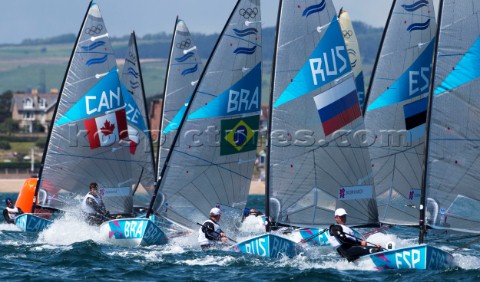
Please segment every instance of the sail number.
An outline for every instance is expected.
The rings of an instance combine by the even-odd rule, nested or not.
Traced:
[[[125,223],[124,230],[124,234],[125,238],[142,238],[143,234],[143,221],[140,221],[140,223],[138,225],[136,221],[126,221]]]
[[[423,93],[428,90],[429,86],[430,67],[421,67],[420,71],[409,71],[409,96],[418,95],[422,94]]]
[[[309,60],[310,66],[311,71],[314,85],[318,85],[318,76],[319,74],[321,79],[324,83],[326,80],[326,76],[332,76],[334,77],[340,75],[348,67],[347,63],[348,61],[343,53],[346,54],[344,46],[337,46],[334,48],[330,49],[330,54],[327,54],[327,51],[322,53],[323,56],[318,58],[313,58]]]
[[[413,249],[413,250],[399,252],[395,254],[396,265],[398,269],[409,268],[416,268],[416,265],[420,263],[421,261],[421,252],[418,250]]]
[[[260,102],[259,97],[259,87],[256,87],[253,93],[249,90],[245,89],[241,89],[240,91],[230,90],[229,93],[227,112],[228,114],[233,113],[243,113],[247,112],[258,111]]]
[[[267,257],[269,252],[269,246],[267,238],[260,238],[245,244],[245,252],[251,254]],[[274,258],[278,258],[283,254],[287,254],[291,248],[291,244],[287,241],[279,239],[275,237],[271,237],[271,244],[270,257]]]
[[[113,92],[114,91],[109,90],[107,95],[107,91],[103,91],[99,99],[97,96],[85,96],[86,110],[87,115],[93,114],[97,112],[103,112],[120,107],[122,102],[120,89],[121,88],[117,87],[117,93]]]

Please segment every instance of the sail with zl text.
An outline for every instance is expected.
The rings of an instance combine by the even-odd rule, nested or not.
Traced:
[[[232,207],[231,212],[224,212],[222,217],[224,228],[233,227],[235,221],[240,221],[247,199],[256,155],[261,96],[261,61],[262,55],[260,9],[259,0],[239,0],[232,12],[217,42],[213,52],[202,74],[174,138],[172,147],[165,160],[166,165],[162,169],[157,186],[160,192],[154,202],[153,210],[158,212],[164,217],[191,230],[197,230],[196,222],[204,222],[209,216],[210,209],[218,204],[223,208]]]
[[[363,110],[365,101],[365,90],[364,75],[362,61],[358,41],[354,30],[353,25],[348,12],[342,8],[341,8],[338,15],[340,25],[347,49],[348,54],[353,73],[354,75],[358,98],[361,110]]]
[[[47,192],[47,196],[43,205],[50,208],[69,209],[75,201],[74,197],[85,195],[89,191],[89,182],[97,182],[101,190],[108,210],[118,214],[131,213],[131,201],[115,201],[117,193],[129,195],[130,190],[135,181],[132,177],[131,156],[128,148],[119,142],[123,139],[128,139],[127,124],[125,106],[114,55],[106,28],[98,6],[91,2],[73,51],[54,116],[37,187]]]
[[[197,46],[194,42],[192,37],[185,23],[182,19],[177,18],[176,20],[167,69],[161,119],[159,131],[161,137],[159,140],[157,168],[157,175],[159,175],[165,163],[165,160],[172,145],[172,141],[185,113],[186,108],[189,102],[197,84],[203,67]]]
[[[384,223],[408,225],[418,225],[422,168],[424,159],[425,129],[426,115],[436,28],[435,14],[432,1],[397,0],[393,2],[370,84],[367,105],[365,113],[365,126],[369,133],[369,147],[376,190],[380,221]]]
[[[35,193],[39,200],[33,211],[33,215],[44,210],[60,210],[89,216],[79,212],[82,198],[89,190],[89,183],[94,182],[98,183],[100,195],[109,213],[102,215],[103,226],[108,226],[110,222],[108,215],[125,217],[113,223],[113,230],[103,230],[107,238],[122,239],[118,243],[128,246],[142,244],[161,244],[166,242],[166,238],[159,228],[146,219],[134,219],[132,191],[139,178],[134,176],[133,162],[127,127],[126,106],[111,44],[101,13],[96,3],[90,3],[72,53],[53,117]]]
[[[267,172],[267,204],[266,209],[272,222],[300,227],[323,227],[332,224],[334,209],[342,207],[349,212],[349,225],[364,225],[378,223],[377,210],[368,149],[360,140],[364,127],[354,79],[345,44],[334,6],[331,0],[311,0],[309,1],[281,1],[274,62],[270,125],[269,164]]]

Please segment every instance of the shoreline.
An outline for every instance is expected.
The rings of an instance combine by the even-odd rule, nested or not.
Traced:
[[[15,178],[1,178],[0,181],[0,193],[19,193],[27,177],[21,179]],[[263,195],[265,192],[265,183],[257,180],[252,180],[249,192],[250,195]]]

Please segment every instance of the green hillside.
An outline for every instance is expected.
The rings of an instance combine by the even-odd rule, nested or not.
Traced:
[[[0,45],[0,93],[10,90],[26,92],[35,87],[41,91],[48,91],[52,88],[60,88],[64,77],[67,65],[75,40],[75,35],[71,34],[45,39],[28,39],[18,45]],[[160,33],[152,35],[146,35],[138,39],[140,56],[142,60],[142,70],[147,97],[160,96],[163,91],[167,58],[170,46],[171,34]],[[363,59],[367,83],[369,78],[380,40],[382,29],[371,27],[360,22],[354,22],[354,27],[356,31]],[[262,90],[263,103],[267,103],[267,98],[270,87],[271,69],[271,62],[273,55],[275,28],[264,28],[263,33],[263,50],[264,62]],[[205,61],[207,59],[219,35],[192,34],[198,47],[200,54]],[[127,51],[128,35],[121,38],[112,38],[112,45],[119,64],[123,64],[123,59]]]

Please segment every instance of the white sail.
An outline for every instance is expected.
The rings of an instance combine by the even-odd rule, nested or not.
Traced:
[[[436,29],[435,14],[432,1],[422,1],[398,0],[393,2],[391,10],[370,84],[365,119],[365,126],[369,133],[369,147],[377,195],[377,203],[379,210],[379,218],[381,222],[386,223],[408,225],[418,225],[422,169],[424,158],[425,127],[427,104]]]
[[[165,160],[172,145],[173,139],[183,117],[187,106],[195,89],[202,71],[202,64],[197,45],[195,44],[191,35],[184,21],[177,18],[172,41],[167,71],[163,103],[162,118],[160,128],[161,137],[159,145],[157,175],[160,175],[162,169],[165,163]]]
[[[66,210],[71,204],[79,204],[77,196],[82,196],[89,192],[89,182],[97,182],[104,197],[107,208],[112,213],[132,213],[132,201],[112,201],[106,199],[124,199],[130,197],[130,189],[137,180],[132,178],[131,157],[128,147],[121,145],[120,140],[128,138],[125,104],[123,97],[114,55],[110,42],[109,36],[97,5],[93,1],[90,5],[75,45],[60,94],[55,113],[42,164],[37,190],[42,189],[48,193],[44,206]],[[122,194],[126,192],[126,197],[116,197],[117,192]]]
[[[335,10],[331,0],[305,0],[300,1],[281,1],[275,54],[272,105],[268,180],[267,189],[270,200],[269,210],[272,221],[297,226],[306,226],[331,225],[335,208],[343,207],[349,212],[349,224],[369,224],[377,222],[377,209],[374,197],[375,193],[371,172],[368,148],[359,143],[358,132],[363,132],[363,122],[348,54]]]
[[[457,230],[467,232],[480,233],[480,153],[479,149],[480,141],[480,99],[478,92],[480,85],[480,70],[478,66],[480,62],[480,28],[478,24],[480,17],[480,2],[473,0],[444,0],[441,4],[441,10],[439,29],[439,34],[431,105],[426,169],[427,223],[433,227]]]
[[[166,160],[166,165],[161,172],[159,187],[163,201],[160,212],[166,218],[191,229],[197,228],[196,223],[201,222],[208,218],[210,209],[216,205],[235,207],[231,215],[240,220],[247,199],[256,155],[261,96],[261,64],[262,54],[260,4],[260,0],[239,0],[229,18],[194,92],[191,103],[187,107],[184,119],[180,126],[173,146]],[[223,221],[233,223],[224,214]],[[157,197],[156,207],[160,206],[160,197]]]
[[[363,111],[365,100],[365,88],[363,68],[361,55],[357,38],[349,15],[347,11],[342,8],[339,12],[339,21],[349,57],[350,62],[352,69],[354,75],[358,98],[362,111]]]

